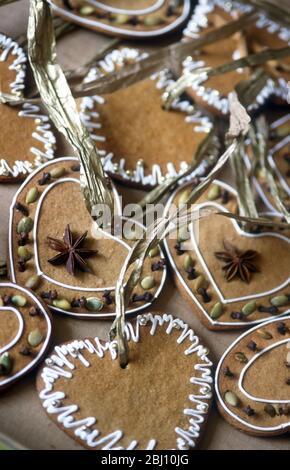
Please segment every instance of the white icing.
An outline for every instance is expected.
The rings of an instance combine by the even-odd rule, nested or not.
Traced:
[[[50,320],[49,316],[43,306],[41,302],[31,292],[20,286],[13,284],[9,282],[0,283],[0,288],[7,289],[11,289],[19,291],[25,296],[29,299],[33,300],[35,306],[40,310],[41,314],[44,319],[46,323],[46,331],[47,331],[45,340],[43,342],[41,347],[33,359],[22,369],[15,373],[13,373],[8,376],[4,376],[0,378],[0,388],[5,387],[16,380],[24,375],[34,367],[39,361],[45,352],[48,346],[51,336],[52,329]],[[17,341],[19,340],[23,333],[24,326],[22,325],[23,319],[21,313],[15,309],[10,307],[0,308],[0,314],[2,309],[9,310],[13,310],[17,314],[18,318],[21,323],[20,328],[17,335]],[[17,343],[13,341],[13,344],[8,347],[10,348]],[[7,351],[7,346],[4,350]]]
[[[286,430],[290,425],[290,421],[287,423],[282,423],[278,425],[268,426],[261,426],[255,425],[244,419],[235,414],[227,405],[222,396],[222,393],[219,387],[219,377],[221,372],[221,368],[223,364],[225,359],[240,341],[247,336],[251,336],[260,326],[255,326],[255,327],[246,332],[236,339],[231,345],[225,352],[221,358],[217,367],[215,378],[215,390],[220,404],[225,411],[235,420],[252,430],[260,431],[265,432],[273,432],[277,431]],[[274,320],[272,319],[263,323],[263,327],[267,327],[267,325],[271,325],[282,320],[276,317]],[[284,318],[284,321],[290,321],[290,316]],[[240,386],[241,384],[239,380],[239,388],[242,393],[245,393]],[[253,363],[257,355],[251,360]],[[260,400],[267,403],[267,400]],[[270,402],[275,404],[275,400]],[[259,402],[261,401],[256,399],[254,400]],[[288,343],[290,340],[288,337]],[[262,353],[258,353],[259,356]],[[275,347],[275,344],[272,346]]]
[[[245,13],[251,11],[251,7],[239,3],[234,1],[225,2],[222,0],[200,0],[197,5],[189,22],[183,32],[184,36],[192,39],[199,37],[202,30],[208,26],[208,14],[214,10],[215,6],[219,6],[234,17],[235,11],[237,9]],[[223,114],[228,114],[229,110],[229,102],[227,97],[222,95],[218,90],[207,87],[203,82],[207,80],[206,76],[202,83],[200,80],[194,82],[191,86],[198,96],[200,96],[204,101],[218,110]],[[278,81],[278,86],[273,79],[269,78],[265,86],[258,95],[255,102],[247,108],[251,110],[255,109],[264,104],[269,97],[274,94],[286,100],[288,95],[288,88],[287,83],[282,77]],[[268,32],[277,34],[279,38],[290,44],[290,32],[276,23],[270,20],[260,13],[259,18],[256,24],[257,28],[265,28]],[[183,73],[189,73],[193,71],[197,68],[205,66],[205,63],[192,57],[187,57],[183,63]]]
[[[5,62],[10,55],[14,56],[14,59],[12,63],[9,67],[10,70],[14,70],[16,72],[16,76],[15,81],[10,83],[11,93],[17,96],[22,96],[25,87],[24,78],[25,80],[26,66],[27,58],[23,50],[13,39],[8,37],[1,33],[0,34],[0,62]]]
[[[152,164],[151,173],[145,174],[144,167],[138,164],[138,155],[136,155],[136,167],[129,176],[126,171],[126,157],[123,158],[118,155],[118,160],[114,161],[114,156],[112,152],[107,152],[103,150],[99,150],[102,160],[103,166],[105,171],[122,177],[123,179],[144,185],[154,186],[162,182],[166,178],[172,177],[182,173],[188,168],[188,163],[183,161],[177,169],[172,162],[167,163],[165,174],[161,169],[160,165]],[[121,48],[123,49],[113,51],[106,55],[104,59],[99,61],[98,65],[90,70],[85,80],[87,83],[101,77],[106,73],[112,73],[118,68],[123,66],[129,61],[137,62],[147,57],[148,53],[142,53],[135,49],[129,48]],[[100,114],[92,110],[95,108],[95,103],[101,104],[105,104],[105,98],[97,95],[91,97],[86,97],[82,100],[81,107],[81,118],[84,124],[88,129],[93,140],[97,142],[103,142],[107,139],[102,133],[102,126]],[[194,110],[193,106],[186,100],[177,99],[172,103],[172,108],[180,111],[185,114],[185,122],[189,124],[194,123],[193,130],[195,132],[207,133],[211,130],[212,126],[210,119],[198,110]],[[155,81],[157,88],[161,90],[165,89],[174,83],[172,75],[166,70],[153,75],[151,79]],[[205,168],[203,163],[198,169],[185,179],[191,178],[194,176],[201,175]],[[115,168],[115,163],[118,163],[118,169]]]
[[[0,316],[7,315],[11,315],[11,313],[15,315],[18,321],[18,329],[13,339],[8,343],[0,348],[0,355],[12,348],[18,341],[22,335],[24,327],[24,323],[22,315],[19,311],[12,307],[10,307],[4,306],[6,307],[0,307]],[[1,283],[0,286],[1,288]]]
[[[285,400],[277,399],[268,399],[261,397],[257,397],[252,395],[246,391],[243,384],[245,377],[245,375],[249,369],[256,361],[259,358],[273,349],[280,346],[284,344],[290,344],[290,338],[288,338],[283,340],[276,342],[264,349],[254,356],[250,360],[243,369],[240,375],[238,385],[241,392],[248,398],[257,402],[267,403],[288,404],[290,403],[290,399]]]
[[[74,404],[63,405],[62,401],[69,398],[58,388],[57,380],[65,375],[68,380],[74,380],[71,371],[73,363],[66,357],[73,356],[76,369],[84,365],[82,350],[87,351],[86,361],[90,367],[90,359],[87,355],[97,355],[101,360],[105,354],[110,354],[112,360],[117,360],[116,342],[107,342],[102,345],[97,337],[92,340],[76,341],[55,348],[49,359],[59,366],[43,367],[41,375],[43,386],[39,396],[47,413],[52,415],[56,414],[58,422],[66,429],[73,429],[75,436],[82,440],[86,446],[93,448],[98,447],[104,450],[124,450],[120,442],[124,435],[123,431],[118,429],[105,436],[101,436],[101,431],[95,428],[98,417],[85,417],[80,420],[75,420],[74,413],[81,410],[78,405]],[[175,427],[176,439],[176,448],[182,451],[195,446],[200,435],[200,431],[208,411],[212,394],[212,381],[211,371],[212,363],[207,356],[207,350],[199,343],[199,339],[186,323],[167,314],[155,315],[150,313],[137,317],[135,328],[132,324],[126,324],[126,335],[128,340],[136,343],[140,342],[142,326],[151,322],[150,334],[154,336],[158,328],[167,324],[166,333],[169,335],[178,328],[179,335],[177,341],[181,346],[186,339],[193,344],[183,354],[197,354],[203,363],[195,365],[195,371],[199,372],[199,376],[193,375],[190,379],[190,383],[197,385],[199,389],[198,395],[190,394],[188,398],[193,407],[183,409],[183,413],[188,417],[188,428]],[[148,441],[147,449],[154,449],[158,444],[158,440],[154,438]],[[138,440],[133,440],[126,449],[135,449],[138,445]],[[77,351],[77,355],[71,353],[71,348]],[[63,370],[67,366],[69,371]]]
[[[38,106],[28,103],[24,103],[18,115],[23,118],[28,118],[37,120],[36,130],[32,134],[33,139],[37,142],[41,142],[43,149],[32,146],[29,151],[34,157],[34,162],[26,161],[19,161],[17,160],[10,166],[4,157],[0,159],[0,176],[10,176],[17,177],[20,175],[25,175],[30,173],[45,162],[54,158],[54,147],[56,143],[55,137],[51,130],[49,119],[46,115],[41,114],[41,110]]]
[[[110,24],[107,24],[97,19],[90,19],[77,14],[66,9],[62,8],[55,4],[53,0],[48,0],[48,2],[56,12],[65,18],[71,21],[74,21],[84,26],[98,28],[109,33],[118,34],[130,37],[140,38],[144,38],[157,37],[166,34],[175,29],[185,21],[188,16],[190,12],[191,4],[190,0],[183,0],[183,8],[181,13],[175,20],[170,23],[166,25],[162,25],[158,28],[155,28],[151,30],[139,31],[136,29],[126,29],[124,24],[121,28]]]
[[[35,215],[33,233],[33,241],[36,270],[37,275],[46,279],[53,284],[72,290],[95,292],[103,292],[107,290],[115,291],[115,286],[98,288],[83,288],[69,285],[57,281],[47,276],[42,270],[39,260],[37,242],[37,234],[40,212],[43,201],[51,189],[60,184],[70,181],[79,185],[79,180],[72,178],[62,178],[47,185],[41,196],[38,200]],[[14,260],[13,233],[13,220],[14,208],[19,196],[30,182],[40,171],[43,171],[53,163],[49,161],[29,175],[14,196],[10,209],[9,226],[9,254],[10,274],[13,282],[17,282]],[[143,303],[143,304],[127,310],[128,315],[148,308],[152,303],[160,294],[163,288],[167,274],[166,265],[163,269],[162,276],[158,287],[151,302]],[[96,314],[85,311],[81,313],[69,311],[69,312],[50,305],[50,310],[75,317],[86,318],[95,318]],[[114,197],[115,213],[115,218],[119,217],[125,220],[129,219],[122,216],[122,211],[121,202],[115,186],[111,183]],[[114,236],[105,231],[105,236],[114,239],[125,247],[128,251],[131,250],[130,246],[122,239]],[[75,157],[64,157],[56,159],[58,164],[68,161],[78,164],[79,160]],[[98,314],[98,318],[108,318],[115,317],[115,313],[102,313],[101,310]],[[144,225],[136,221],[134,223],[139,227],[144,229]],[[164,260],[164,255],[160,249],[160,257]],[[99,232],[103,230],[98,228]]]
[[[169,247],[167,239],[164,239],[164,246],[167,256],[177,278],[191,299],[192,299],[211,325],[229,326],[233,327],[238,326],[244,327],[248,324],[258,324],[265,321],[265,319],[250,321],[249,319],[246,323],[242,321],[227,322],[220,319],[216,320],[212,319],[204,306],[194,294],[190,287],[183,277],[179,269],[177,268],[176,263]],[[248,298],[257,298],[263,295],[266,295],[277,290],[279,288],[276,288],[266,293],[251,296],[247,296],[235,299],[224,299],[215,283],[211,281],[221,300],[225,304],[230,303]],[[244,235],[254,237],[268,235],[272,237],[274,236],[282,239],[288,243],[290,243],[289,239],[280,234],[267,233],[259,234],[249,234],[242,231],[235,220],[234,222],[235,228]],[[227,191],[237,199],[237,193],[235,189],[229,185],[219,180],[216,180],[212,183],[219,186],[223,189]],[[165,217],[169,212],[170,208],[178,192],[183,190],[179,188],[171,195],[166,205],[164,213]],[[195,250],[199,256],[208,277],[212,278],[211,274],[204,262],[198,250]],[[211,202],[207,204],[217,206],[219,210],[226,211],[225,206],[220,206],[217,204]],[[289,309],[276,316],[279,317],[288,314],[290,309]],[[204,204],[195,205],[195,210],[205,205]],[[289,278],[282,286],[289,284]],[[194,239],[193,229],[191,227],[192,237]],[[182,186],[186,188],[188,184],[187,183]],[[267,212],[265,215],[269,215]]]

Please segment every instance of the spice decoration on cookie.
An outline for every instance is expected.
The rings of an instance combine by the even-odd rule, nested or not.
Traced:
[[[138,232],[144,230],[143,226],[137,223],[136,228],[121,216],[119,197],[113,186],[115,202],[115,217],[120,219],[121,232],[117,231],[115,235],[100,229],[91,218],[84,205],[80,190],[80,166],[76,158],[66,157],[46,164],[29,176],[17,193],[11,206],[9,252],[10,275],[14,282],[18,282],[34,290],[54,311],[84,318],[106,318],[115,315],[115,298],[114,294],[116,278]],[[141,278],[132,295],[128,312],[136,312],[152,303],[162,290],[166,277],[166,267],[162,252],[158,249],[150,252],[143,270]],[[55,214],[52,208],[56,208]]]
[[[0,391],[11,385],[17,380],[32,370],[42,358],[46,351],[51,337],[51,320],[43,304],[31,291],[27,289],[8,282],[1,282],[0,287]]]
[[[168,0],[144,1],[140,6],[135,4],[133,9],[131,1],[119,2],[98,1],[92,0],[87,1],[71,0],[50,0],[54,12],[67,20],[88,28],[98,31],[110,36],[115,36],[124,37],[128,39],[148,39],[161,36],[177,30],[185,21],[188,17],[190,12],[190,0]]]
[[[253,328],[238,338],[224,353],[217,367],[215,385],[219,409],[222,415],[230,424],[247,433],[259,436],[268,436],[286,433],[290,426],[289,372],[290,316],[279,319],[274,319]]]
[[[200,216],[198,229],[193,223],[182,225],[175,236],[166,238],[165,247],[177,285],[186,298],[196,305],[195,312],[206,326],[211,329],[245,328],[250,324],[260,323],[274,315],[282,316],[289,312],[290,303],[289,276],[289,230],[277,231],[271,217],[267,217],[268,225],[264,227],[260,225],[248,230],[238,220],[238,192],[224,182],[216,180],[195,204],[194,209]],[[191,189],[190,183],[186,183],[169,198],[164,215],[169,213],[174,205],[184,204]],[[273,252],[280,258],[279,266],[273,275]],[[220,212],[234,218],[221,216]]]

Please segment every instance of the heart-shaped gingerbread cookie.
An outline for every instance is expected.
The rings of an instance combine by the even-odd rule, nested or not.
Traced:
[[[211,362],[209,358],[207,349],[202,346],[199,339],[191,328],[183,321],[166,314],[149,314],[138,316],[135,324],[126,324],[129,349],[129,365],[124,369],[120,368],[115,342],[104,342],[97,337],[93,339],[77,340],[55,347],[38,376],[37,387],[42,404],[49,417],[74,439],[89,449],[109,450],[126,449],[175,449],[184,450],[195,447],[205,426],[212,396]]]
[[[195,208],[202,212],[207,211],[211,214],[202,218],[193,226],[182,226],[178,233],[171,236],[166,240],[165,245],[175,279],[182,292],[196,305],[195,311],[206,326],[211,329],[225,329],[246,327],[250,324],[260,323],[272,315],[284,315],[289,311],[290,299],[289,280],[290,240],[286,234],[278,233],[268,229],[259,233],[249,233],[244,231],[235,220],[220,216],[217,212],[226,211],[235,213],[237,209],[237,193],[231,186],[216,180],[196,203]],[[188,183],[173,194],[167,203],[166,213],[186,198],[192,186]],[[273,252],[277,261],[277,266],[273,261]]]
[[[280,319],[275,319],[257,326],[241,336],[229,347],[220,360],[216,373],[216,390],[220,412],[228,422],[242,431],[255,435],[268,436],[286,433],[290,428],[290,396],[289,392],[290,378],[290,316]]]
[[[51,337],[51,320],[42,302],[29,290],[8,282],[6,283],[0,283],[0,391],[11,385],[17,380],[29,372],[39,363],[46,351]]]
[[[115,315],[114,289],[120,270],[131,248],[133,240],[144,230],[143,226],[121,217],[120,201],[114,188],[116,212],[114,219],[122,221],[112,234],[102,231],[96,227],[85,207],[79,184],[79,165],[76,158],[67,157],[46,164],[32,174],[17,192],[11,207],[9,243],[9,254],[11,278],[21,284],[30,287],[46,301],[52,310],[82,318],[106,318]],[[145,262],[140,283],[135,289],[129,305],[128,313],[134,313],[150,305],[159,294],[166,279],[166,268],[162,253],[158,250],[152,250],[151,255]]]
[[[267,158],[269,167],[272,171],[277,184],[279,188],[280,197],[283,201],[286,208],[290,209],[290,138],[289,134],[290,120],[290,113],[283,112],[281,116],[273,121],[270,125],[269,142],[266,143],[269,147]],[[263,171],[258,171],[253,177],[253,182],[258,194],[267,208],[274,213],[277,213],[277,207],[275,207],[275,202],[269,188]],[[250,170],[252,166],[252,154],[251,152],[244,155],[244,159],[247,167]]]
[[[70,21],[93,30],[112,36],[124,37],[128,39],[148,39],[165,35],[179,28],[185,21],[188,17],[190,12],[190,0],[139,0],[136,5],[132,5],[132,2],[128,0],[106,1],[89,0],[86,2],[81,2],[77,0],[49,0],[55,13]]]
[[[44,162],[54,157],[55,138],[52,132],[48,118],[37,105],[26,103],[20,107],[7,105],[0,102],[0,118],[1,122],[0,129],[1,146],[0,155],[0,182],[14,182],[22,179],[36,167],[40,165]],[[24,52],[18,44],[10,38],[0,34],[0,91],[22,97],[25,86],[26,57]]]
[[[198,103],[207,108],[212,112],[216,114],[227,114],[229,111],[229,106],[228,95],[240,81],[250,79],[250,74],[248,69],[244,68],[208,78],[203,81],[196,82],[187,90]],[[200,0],[196,7],[190,20],[183,33],[185,38],[196,38],[212,30],[238,18],[243,13],[250,11],[251,7],[242,5],[235,2],[225,2],[217,0]],[[245,56],[249,53],[246,33],[238,31],[228,38],[203,47],[199,52],[192,56],[187,57],[183,63],[183,73],[190,72],[200,67],[215,67],[227,63]],[[274,82],[270,77],[254,102],[249,107],[249,111],[260,106],[273,94],[281,95],[285,94],[285,88],[282,84],[275,86]],[[271,22],[260,16],[253,29],[258,32],[263,25],[266,35]],[[249,28],[249,37],[254,37],[253,30]],[[277,24],[276,30],[280,28]],[[284,47],[288,44],[284,42]]]
[[[161,99],[164,89],[173,81],[170,72],[164,71],[150,78],[110,94],[85,98],[82,102],[81,109],[81,115],[84,123],[89,130],[103,159],[104,168],[112,177],[134,186],[149,188],[162,182],[164,178],[174,176],[186,170],[199,145],[205,138],[213,125],[208,117],[193,108],[189,101],[179,99],[174,102],[172,111],[162,110]],[[135,49],[123,48],[111,52],[90,71],[86,79],[88,82],[111,72],[129,63],[141,61],[147,55]],[[206,169],[202,168],[200,172]]]

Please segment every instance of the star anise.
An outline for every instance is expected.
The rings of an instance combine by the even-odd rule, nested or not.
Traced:
[[[98,252],[97,251],[84,248],[82,246],[87,236],[87,231],[85,232],[75,240],[73,236],[69,225],[67,225],[64,232],[63,240],[56,239],[51,237],[47,237],[49,247],[60,253],[47,261],[53,265],[60,265],[66,263],[66,269],[70,275],[75,275],[76,268],[80,269],[81,271],[90,273],[92,272],[86,263],[84,259],[94,255]]]
[[[253,250],[240,251],[230,243],[228,241],[224,241],[223,243],[225,251],[215,252],[215,256],[221,261],[226,262],[222,269],[225,271],[225,277],[227,281],[231,281],[236,276],[240,278],[244,282],[249,283],[251,278],[251,273],[259,271],[257,267],[253,264],[253,260],[258,256],[257,252]]]

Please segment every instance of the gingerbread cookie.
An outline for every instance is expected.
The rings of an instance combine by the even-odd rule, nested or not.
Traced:
[[[290,211],[290,137],[289,133],[290,125],[290,113],[284,113],[281,117],[270,124],[269,141],[268,143],[269,149],[267,157],[269,166],[272,170],[278,186],[279,187],[280,197],[285,205]],[[272,213],[277,213],[277,208],[275,207],[275,203],[270,191],[263,171],[258,170],[253,177],[253,183],[259,195],[268,209],[274,212]],[[244,157],[247,166],[250,171],[252,165],[252,153],[248,152]]]
[[[121,217],[121,208],[117,193],[114,189],[116,211],[115,219],[120,219],[120,224],[112,234],[103,231],[95,225],[85,207],[80,189],[79,176],[80,167],[76,158],[66,157],[52,162],[48,162],[30,176],[18,191],[11,206],[9,244],[10,275],[14,281],[31,288],[55,311],[82,318],[107,318],[115,315],[115,306],[114,289],[121,267],[127,256],[136,237],[145,229],[138,223],[133,227],[128,219]],[[135,289],[129,305],[128,314],[136,312],[143,308],[148,307],[159,294],[166,279],[166,268],[161,250],[152,250],[145,263],[140,283]]]
[[[238,338],[227,350],[222,357],[217,368],[215,385],[219,409],[222,415],[230,424],[247,433],[259,436],[269,436],[287,433],[290,428],[290,396],[289,392],[290,380],[290,316],[280,319],[275,319],[253,328]]]
[[[129,363],[126,369],[121,368],[117,359],[116,343],[103,341],[97,337],[92,339],[77,340],[55,347],[38,376],[37,387],[42,404],[49,417],[70,436],[88,449],[108,450],[127,449],[174,449],[185,450],[196,446],[205,426],[212,398],[212,385],[211,369],[212,363],[208,357],[208,350],[202,346],[194,331],[183,321],[166,314],[153,314],[149,313],[137,317],[136,323],[126,325],[129,349]]]
[[[0,116],[1,124],[0,137],[1,141],[0,160],[0,182],[15,182],[21,180],[36,167],[48,160],[54,157],[55,138],[51,130],[48,117],[44,115],[38,106],[26,103],[19,107],[11,106],[0,103]],[[26,56],[20,46],[10,38],[0,34],[0,91],[4,93],[9,93],[16,96],[22,97],[25,86]]]
[[[29,290],[14,284],[7,282],[0,284],[0,391],[9,386],[32,370],[39,362],[47,350],[51,336],[51,322],[50,317],[41,301]]]
[[[185,21],[188,17],[190,12],[190,0],[146,0],[138,1],[138,5],[132,8],[132,2],[128,0],[122,0],[114,1],[110,0],[104,1],[88,0],[85,2],[77,0],[49,0],[55,13],[67,20],[96,31],[112,36],[124,37],[128,39],[148,39],[165,35],[179,28]]]
[[[152,187],[162,182],[166,177],[175,176],[180,172],[184,172],[192,161],[193,156],[198,147],[212,127],[210,119],[199,111],[195,110],[188,100],[176,100],[171,111],[162,110],[161,99],[164,89],[173,81],[170,72],[164,71],[126,88],[110,94],[85,98],[82,102],[81,109],[81,115],[84,123],[88,128],[102,157],[104,168],[111,176],[126,183],[140,187]],[[124,48],[109,53],[98,65],[89,72],[86,81],[93,80],[126,65],[143,59],[147,55],[134,49]]]
[[[188,89],[188,93],[200,104],[216,114],[227,114],[229,111],[228,95],[240,81],[245,80],[250,78],[250,71],[246,68],[218,75],[205,80],[196,82]],[[242,13],[250,9],[241,7],[241,10],[237,9],[234,2],[225,2],[217,0],[200,0],[195,9],[190,21],[184,31],[184,37],[190,39],[197,38],[215,28],[222,26],[230,21],[237,19]],[[238,32],[227,38],[206,46],[191,57],[187,57],[183,63],[182,73],[191,72],[200,67],[215,67],[232,61],[240,58],[248,54],[246,39],[243,33]],[[275,88],[273,80],[269,79],[266,85],[256,98],[256,102],[249,107],[250,110],[262,105],[273,92]],[[259,21],[256,26],[259,27]]]
[[[209,329],[224,329],[241,328],[264,321],[273,315],[280,316],[289,312],[290,302],[289,270],[290,258],[290,238],[285,234],[266,228],[257,233],[248,233],[241,228],[236,220],[221,216],[214,213],[220,211],[237,212],[237,192],[229,185],[216,180],[194,205],[201,213],[211,211],[210,215],[203,217],[194,225],[180,227],[178,233],[171,236],[165,241],[165,246],[177,285],[195,307],[194,311]],[[175,206],[185,201],[192,189],[189,182],[174,193],[168,201],[165,214]],[[273,261],[273,253],[275,257],[276,262]]]

